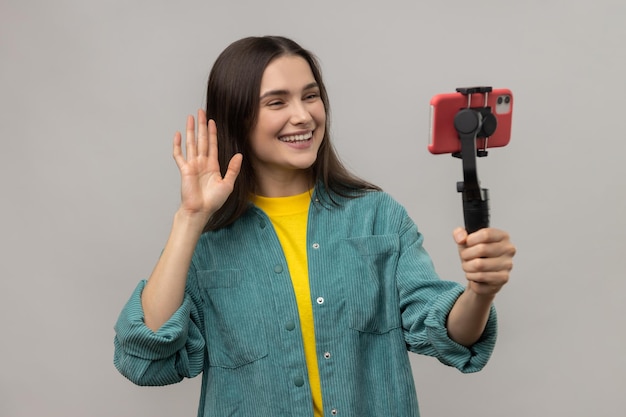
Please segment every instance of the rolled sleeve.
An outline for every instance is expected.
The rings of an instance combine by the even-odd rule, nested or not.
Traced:
[[[114,341],[115,352],[114,357],[114,364],[119,371],[130,380],[139,385],[163,385],[179,382],[182,378],[196,376],[202,371],[205,342],[198,325],[200,321],[197,310],[187,293],[181,306],[163,326],[155,332],[145,325],[141,299],[141,294],[145,285],[145,281],[141,281],[133,293],[120,315],[115,326],[116,335]]]
[[[497,334],[497,320],[495,308],[491,306],[489,317],[482,336],[476,343],[469,347],[458,344],[449,337],[446,325],[448,315],[459,296],[463,293],[464,289],[460,286],[454,290],[449,291],[440,295],[432,306],[425,321],[426,334],[435,355],[442,363],[456,368],[465,374],[480,371],[487,364],[495,346]]]
[[[423,238],[411,220],[407,217],[401,234],[402,250],[398,265],[397,276],[405,341],[410,351],[435,357],[444,364],[455,367],[464,373],[479,372],[487,363],[494,349],[497,335],[497,319],[494,305],[491,306],[488,322],[480,339],[473,346],[465,347],[450,339],[446,326],[448,315],[459,297],[466,289],[457,282],[441,280],[436,273],[431,260],[422,245]]]

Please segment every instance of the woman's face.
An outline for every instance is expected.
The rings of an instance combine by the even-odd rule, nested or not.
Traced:
[[[307,61],[298,56],[283,56],[274,60],[266,67],[261,81],[259,110],[256,124],[251,131],[250,142],[252,153],[252,162],[258,181],[262,183],[270,178],[283,183],[290,180],[303,181],[310,185],[309,169],[316,160],[319,147],[324,136],[326,119],[325,108],[320,96],[320,91]]]

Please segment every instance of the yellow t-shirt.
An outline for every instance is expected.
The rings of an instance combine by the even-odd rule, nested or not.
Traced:
[[[267,214],[273,225],[285,255],[294,290],[299,313],[306,362],[307,366],[315,416],[319,417],[323,415],[321,388],[319,374],[316,351],[312,301],[311,301],[307,260],[306,239],[308,212],[311,200],[312,190],[293,196],[273,198],[253,196],[253,202]]]

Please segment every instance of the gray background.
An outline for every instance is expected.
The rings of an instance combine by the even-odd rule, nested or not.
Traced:
[[[512,142],[479,162],[479,175],[492,197],[492,225],[508,230],[519,249],[512,280],[498,297],[500,340],[491,362],[481,374],[463,375],[429,358],[411,355],[423,416],[617,416],[626,410],[625,274],[624,109],[626,62],[626,4],[623,0],[463,1],[234,1],[35,1],[1,0],[0,5],[0,237],[0,416],[195,416],[200,378],[165,388],[137,388],[117,373],[112,364],[114,321],[138,280],[148,276],[164,243],[179,199],[177,170],[170,155],[173,133],[184,128],[185,117],[202,105],[207,74],[218,53],[232,41],[248,35],[282,34],[293,38],[320,56],[332,103],[334,140],[347,165],[362,176],[382,186],[405,205],[426,236],[426,245],[443,277],[463,281],[451,232],[463,220],[455,184],[461,177],[460,161],[427,153],[429,97],[461,86],[485,84],[512,89],[516,97]]]

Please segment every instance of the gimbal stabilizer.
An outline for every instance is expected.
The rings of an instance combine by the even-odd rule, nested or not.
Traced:
[[[469,88],[457,88],[456,91],[468,97],[468,106],[457,113],[454,120],[454,125],[461,142],[461,151],[452,155],[462,159],[463,173],[464,177],[463,181],[457,183],[457,191],[462,193],[463,208],[466,231],[470,233],[489,226],[489,205],[488,190],[480,187],[477,172],[476,158],[487,156],[487,138],[493,134],[497,127],[497,120],[491,109],[487,104],[488,94],[492,91],[492,87],[473,87]],[[485,107],[471,107],[471,94],[483,94]],[[476,138],[486,138],[484,149],[476,149]]]

